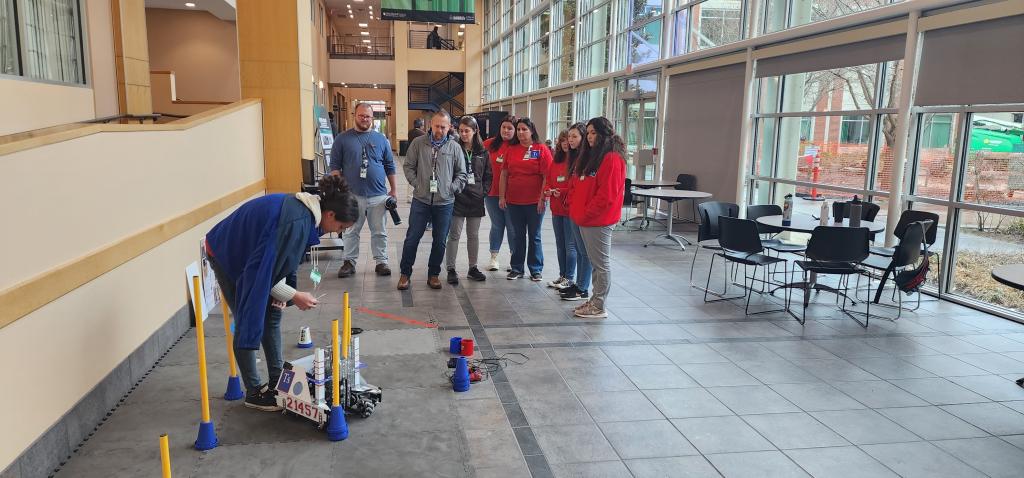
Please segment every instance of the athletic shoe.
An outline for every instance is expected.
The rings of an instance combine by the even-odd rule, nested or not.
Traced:
[[[539,273],[531,273],[531,277],[530,275],[531,280],[535,282],[539,282],[543,280],[543,276]]]
[[[276,397],[276,391],[271,389],[265,384],[260,390],[252,393],[247,393],[243,406],[263,411],[274,412],[283,410],[283,408],[277,404]]]
[[[449,269],[447,273],[447,281],[449,284],[456,285],[459,283],[459,279],[457,274],[455,270],[453,269]]]
[[[587,302],[586,307],[583,307],[574,311],[574,314],[576,317],[589,319],[598,318],[607,318],[607,314],[605,310],[597,307],[592,303]]]
[[[488,270],[493,271],[498,271],[500,267],[498,260],[498,253],[493,253],[492,251],[490,261],[488,266]]]
[[[468,277],[476,281],[485,281],[487,277],[475,266],[470,268],[467,274]]]
[[[583,299],[587,299],[589,297],[588,292],[580,289],[574,284],[560,291],[560,299],[567,301],[574,301]]]
[[[555,280],[548,283],[547,286],[551,288],[560,289],[567,287],[569,281],[565,278],[560,276]]]
[[[521,278],[525,275],[522,272],[510,271],[506,277],[509,280],[516,280]]]

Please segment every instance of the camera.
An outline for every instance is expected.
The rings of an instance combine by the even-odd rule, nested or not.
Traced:
[[[393,196],[389,196],[385,203],[385,207],[391,216],[392,220],[395,225],[400,225],[402,222],[397,210],[398,205],[397,201]]]

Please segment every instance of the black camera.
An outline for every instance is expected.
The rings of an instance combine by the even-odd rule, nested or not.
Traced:
[[[385,207],[391,216],[392,220],[395,225],[400,225],[402,222],[400,217],[397,211],[398,204],[396,198],[390,195],[385,202]]]

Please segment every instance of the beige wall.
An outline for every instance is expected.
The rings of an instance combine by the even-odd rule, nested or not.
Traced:
[[[32,196],[33,208],[4,208],[4,220],[12,229],[30,231],[74,230],[74,240],[67,240],[67,234],[5,234],[0,239],[0,263],[4,263],[4,274],[0,275],[0,291],[136,233],[190,211],[263,178],[261,107],[255,104],[184,131],[100,133],[0,156],[0,204],[24,204],[25,198]],[[0,469],[4,468],[178,310],[185,306],[183,267],[198,259],[198,241],[225,212],[104,274],[0,330],[0,363],[26,365],[5,368],[9,383],[39,383],[40,373],[58,378],[46,382],[46,393],[7,393],[0,395],[0,421],[6,429],[0,436]],[[47,171],[47,194],[39,194],[35,178],[42,164]]]
[[[70,86],[37,82],[26,79],[14,79],[0,78],[0,117],[0,135],[10,134],[63,124],[87,120],[95,118],[94,90],[85,86]]]
[[[150,71],[175,71],[178,99],[197,101],[236,101],[240,98],[239,65],[236,28],[234,22],[224,21],[205,11],[146,8],[146,18],[149,46]]]
[[[118,114],[117,81],[115,70],[114,49],[110,0],[87,0],[85,5],[87,17],[88,45],[90,72],[90,83],[94,92],[95,117],[101,117],[112,116]]]
[[[168,71],[155,71],[150,73],[150,80],[154,111],[164,114],[184,116],[189,116],[222,106],[226,102],[198,101],[191,101],[173,100],[176,96],[176,74]]]
[[[395,80],[396,65],[394,61],[386,60],[341,59],[330,59],[330,83],[381,84],[393,84]]]

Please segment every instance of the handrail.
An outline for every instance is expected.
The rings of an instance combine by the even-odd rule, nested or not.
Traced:
[[[118,115],[114,115],[102,117],[91,120],[84,121],[81,123],[109,123],[115,121],[123,120],[139,121],[139,124],[143,124],[147,120],[157,122],[160,118],[161,114],[145,114],[141,115],[127,114],[120,114]]]
[[[425,31],[410,31],[408,37],[408,47],[416,49],[430,49],[453,50],[457,50],[454,40],[441,37],[439,36],[440,48],[431,48],[427,46],[426,47],[428,38],[431,32]]]
[[[394,55],[393,41],[393,37],[350,37],[336,35],[328,37],[328,49],[329,55],[333,58],[361,58],[392,59]],[[369,40],[368,44],[362,40]]]
[[[148,124],[118,124],[88,122],[73,123],[8,135],[0,136],[0,157],[19,151],[25,150],[104,132],[180,131],[189,129],[222,117],[255,104],[261,104],[261,100],[257,98],[251,98],[215,108],[168,123]]]

